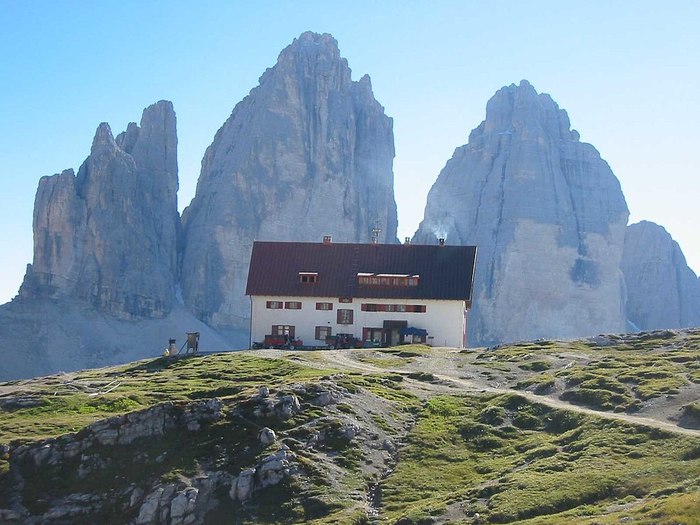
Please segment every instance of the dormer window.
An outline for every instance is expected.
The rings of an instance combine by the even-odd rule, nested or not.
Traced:
[[[318,280],[318,273],[316,272],[299,272],[299,280],[301,283],[308,284],[313,284],[317,282]]]
[[[413,287],[418,286],[419,280],[419,275],[401,274],[369,273],[364,272],[357,274],[358,281],[358,285],[369,286],[396,287],[401,287],[408,286]]]

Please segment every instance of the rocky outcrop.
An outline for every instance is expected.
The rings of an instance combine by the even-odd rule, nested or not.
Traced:
[[[191,432],[200,430],[202,424],[214,422],[222,418],[223,404],[218,398],[184,404],[167,402],[148,409],[105,419],[87,426],[79,434],[69,434],[56,439],[51,439],[30,445],[22,445],[12,450],[12,461],[20,467],[26,465],[38,468],[64,463],[81,455],[83,476],[89,473],[89,467],[85,466],[87,457],[83,454],[97,446],[121,446],[130,445],[139,439],[161,436],[177,428],[183,428]]]
[[[185,242],[182,271],[182,290],[185,303],[200,319],[219,327],[231,326],[248,327],[249,304],[244,295],[249,260],[253,240],[320,241],[323,234],[331,234],[336,241],[357,242],[369,241],[374,226],[381,228],[380,241],[395,242],[397,226],[396,207],[394,200],[392,164],[394,153],[392,123],[373,96],[369,76],[354,82],[346,60],[341,57],[335,40],[328,34],[304,33],[280,54],[276,65],[263,74],[257,87],[237,105],[205,153],[195,198],[183,214]]]
[[[262,458],[260,462],[254,467],[245,469],[237,476],[231,479],[231,487],[229,491],[229,496],[233,501],[244,502],[248,501],[253,495],[255,491],[277,485],[286,478],[293,474],[294,469],[293,460],[297,457],[287,446],[284,445],[275,453]]]
[[[526,81],[500,89],[487,104],[485,120],[470,133],[468,145],[457,148],[429,193],[424,218],[413,241],[430,243],[443,236],[449,244],[475,244],[478,249],[472,312],[469,323],[470,342],[476,344],[540,338],[568,338],[604,332],[619,332],[625,329],[623,278],[619,269],[628,211],[619,183],[606,163],[592,145],[580,142],[578,133],[570,128],[569,118],[547,94],[540,94]]]
[[[621,268],[624,274],[627,290],[627,298],[626,309],[627,317],[635,330],[652,330],[662,328],[676,328],[700,326],[700,287],[697,276],[688,266],[680,248],[664,228],[652,222],[643,221],[632,225],[627,228]]]
[[[144,409],[99,420],[75,432],[33,442],[16,441],[0,445],[0,460],[9,463],[9,473],[0,477],[0,520],[7,524],[128,523],[134,525],[219,523],[232,504],[256,504],[271,497],[265,490],[281,484],[288,491],[308,484],[312,475],[329,468],[343,476],[336,462],[342,450],[355,449],[360,457],[371,458],[380,470],[388,460],[387,443],[395,443],[390,434],[376,426],[376,402],[386,410],[386,401],[363,391],[351,392],[329,379],[311,383],[293,383],[271,393],[269,387],[263,387],[258,394],[247,397],[211,398],[192,401],[168,401]],[[7,396],[3,408],[35,406],[43,401],[24,393]],[[188,368],[186,361],[169,360],[161,365]],[[334,406],[341,400],[358,404],[356,410],[345,404],[342,411]],[[326,414],[319,411],[319,401],[325,406]]]
[[[117,509],[126,516],[135,515],[133,520],[123,519],[119,522],[140,525],[159,523],[183,525],[203,523],[203,516],[216,503],[212,501],[213,491],[222,484],[229,486],[231,477],[218,471],[200,475],[189,484],[181,480],[174,483],[154,483],[147,492],[136,483],[118,490],[119,480],[111,480],[115,487],[97,487],[93,485],[107,471],[120,472],[124,468],[123,461],[132,460],[135,470],[139,470],[149,454],[128,454],[129,446],[153,442],[178,432],[195,433],[223,418],[224,403],[215,397],[206,400],[187,403],[168,402],[143,410],[109,418],[89,425],[76,434],[69,434],[35,443],[8,447],[10,468],[14,481],[13,491],[21,491],[27,483],[32,483],[42,472],[82,481],[93,488],[90,493],[71,492],[42,502],[49,509],[40,513],[23,505],[19,494],[7,494],[16,508],[0,510],[5,523],[41,524],[46,523],[73,523],[89,516],[103,516]],[[166,460],[169,451],[165,451],[153,461],[158,465]]]
[[[177,274],[177,246],[179,223],[176,194],[178,189],[176,119],[171,102],[161,101],[144,110],[140,126],[130,123],[126,131],[114,138],[108,124],[99,124],[90,153],[76,175],[70,170],[40,180],[34,207],[34,256],[20,291],[20,298],[65,298],[81,300],[118,318],[133,320],[165,317],[173,307]]]

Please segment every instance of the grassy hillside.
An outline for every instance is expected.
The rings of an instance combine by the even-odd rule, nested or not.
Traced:
[[[571,342],[542,341],[467,351],[413,346],[376,350],[310,352],[258,351],[142,361],[123,366],[0,384],[0,523],[348,523],[415,524],[446,523],[609,524],[615,523],[700,524],[700,331],[666,332],[607,337]]]

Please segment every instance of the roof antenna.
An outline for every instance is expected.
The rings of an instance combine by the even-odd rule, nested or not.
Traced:
[[[379,235],[382,231],[377,222],[372,230],[371,243],[373,244],[377,244],[379,239]]]

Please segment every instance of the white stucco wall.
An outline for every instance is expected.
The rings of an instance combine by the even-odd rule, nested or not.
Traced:
[[[260,296],[253,296],[252,300],[251,323],[251,342],[262,342],[266,335],[271,333],[271,325],[295,325],[295,336],[303,340],[305,346],[322,345],[324,342],[315,340],[315,326],[331,326],[331,334],[342,333],[350,333],[359,338],[363,337],[363,327],[382,328],[385,320],[394,321],[407,321],[408,326],[424,329],[428,332],[428,344],[435,346],[443,346],[463,348],[466,328],[465,303],[461,301],[447,301],[408,299],[364,299],[354,298],[352,303],[340,303],[337,297],[328,298],[316,297],[311,298]],[[426,305],[426,313],[402,312],[367,312],[360,309],[362,303],[421,305]],[[302,303],[301,310],[277,309],[270,309],[266,307],[267,301],[298,301]],[[338,325],[337,320],[337,311],[340,307],[353,310],[353,325]],[[329,302],[333,304],[333,309],[328,311],[316,310],[316,302]]]

